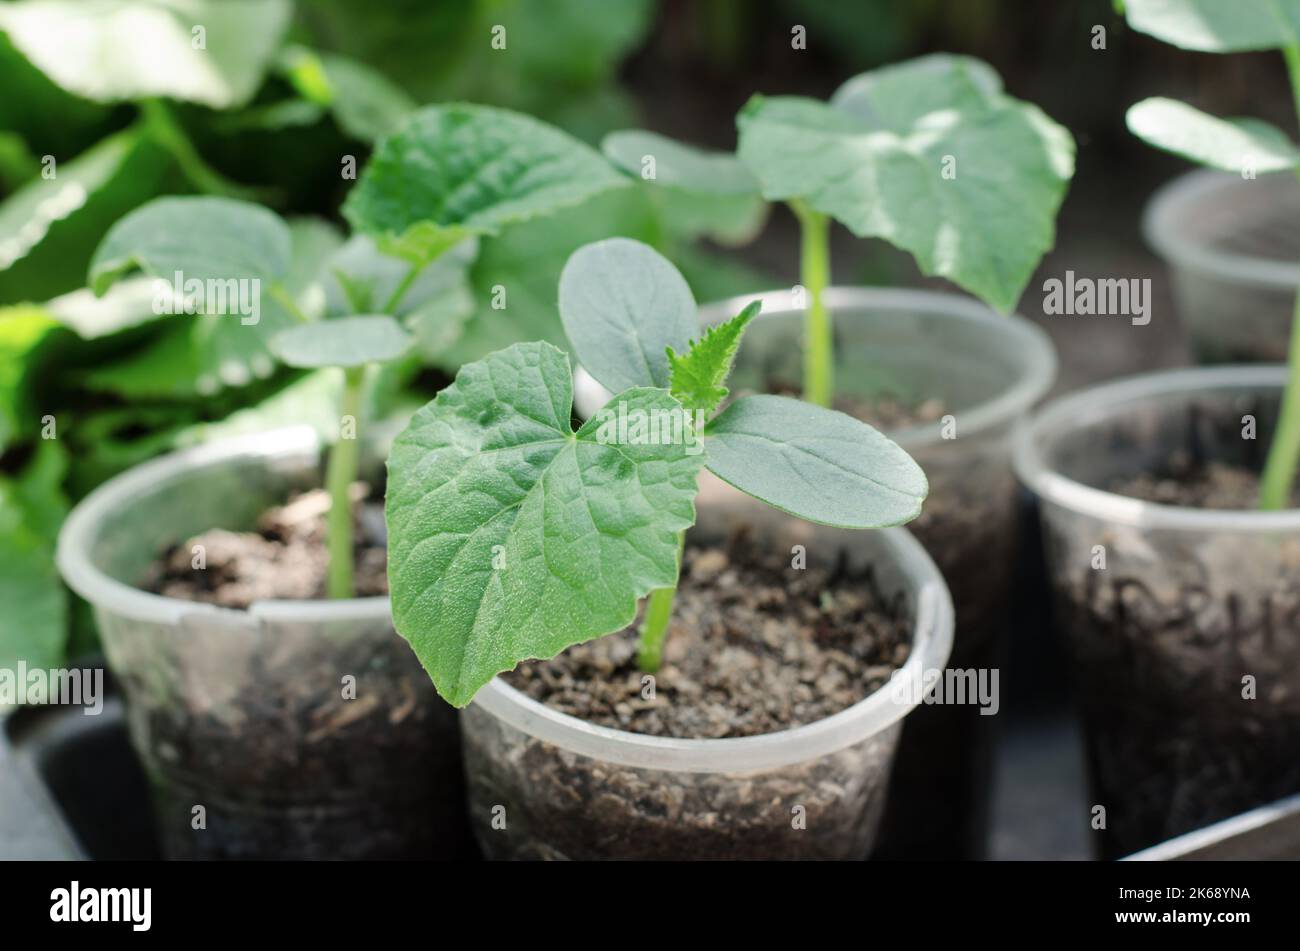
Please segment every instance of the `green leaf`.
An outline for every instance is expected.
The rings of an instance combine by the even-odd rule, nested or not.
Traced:
[[[644,190],[627,188],[601,193],[581,205],[511,227],[499,236],[481,239],[481,250],[470,272],[475,309],[460,335],[435,364],[450,372],[516,342],[539,339],[566,350],[568,345],[557,307],[556,290],[560,274],[573,251],[590,242],[617,235],[644,240],[653,240],[658,228],[655,213]]]
[[[0,453],[21,438],[34,434],[39,428],[39,414],[33,400],[33,381],[39,372],[38,355],[59,325],[44,308],[28,305],[0,309]]]
[[[20,659],[31,666],[48,667],[63,664],[67,634],[67,595],[54,565],[54,544],[68,505],[60,486],[67,469],[66,453],[56,440],[41,440],[31,461],[17,476],[0,475],[0,598],[7,609],[0,613],[0,668],[13,669]]]
[[[687,446],[604,442],[594,420],[574,433],[570,426],[572,391],[569,361],[561,351],[544,343],[518,344],[462,368],[455,381],[419,412],[393,444],[385,509],[389,536],[389,579],[395,627],[411,644],[444,699],[463,707],[494,675],[532,657],[549,658],[573,644],[617,630],[634,619],[638,597],[676,582],[678,567],[678,533],[693,524],[696,481],[704,457]],[[662,390],[638,388],[619,394],[625,412],[682,412],[680,405]]]
[[[108,136],[80,156],[48,166],[54,177],[37,176],[0,204],[0,301],[43,300],[82,286],[87,263],[99,238],[115,220],[154,194],[164,181],[170,160],[162,150],[132,130]]]
[[[1249,168],[1261,173],[1273,172],[1294,168],[1300,163],[1300,152],[1282,131],[1260,120],[1247,118],[1219,119],[1178,101],[1164,98],[1150,98],[1133,105],[1127,112],[1126,121],[1131,132],[1153,146],[1210,167],[1236,172]]]
[[[393,317],[385,315],[357,315],[296,325],[277,334],[271,341],[271,350],[287,365],[300,368],[353,367],[373,362],[383,362],[400,356],[410,348],[413,339]]]
[[[708,468],[729,484],[775,507],[808,521],[850,528],[873,528],[902,524],[918,516],[929,487],[924,473],[900,447],[871,427],[847,415],[790,398],[770,395],[753,395],[737,399],[707,427]]]
[[[712,413],[728,395],[729,391],[723,384],[730,372],[745,326],[761,311],[761,301],[754,301],[745,307],[740,313],[721,324],[707,328],[702,336],[691,344],[686,355],[678,355],[670,346],[668,353],[670,367],[671,393],[689,410],[701,410],[707,415]]]
[[[382,238],[380,244],[387,252],[424,256],[426,261],[468,233],[493,234],[504,225],[526,220],[577,204],[600,192],[626,183],[596,152],[557,129],[521,114],[484,106],[455,104],[426,107],[412,114],[397,132],[382,140],[344,206],[344,214],[356,230]]]
[[[1003,311],[1013,308],[1041,257],[1054,242],[1054,218],[1073,171],[1073,143],[1068,133],[1035,107],[1004,95],[989,67],[968,58],[936,54],[850,79],[834,96],[831,105],[796,97],[752,98],[739,115],[739,156],[757,175],[768,200],[798,201],[845,224],[858,237],[880,237],[913,254],[923,273],[944,276]]]
[[[91,263],[88,284],[97,293],[102,293],[119,278],[137,269],[150,276],[171,282],[178,271],[185,281],[261,280],[266,289],[288,272],[292,250],[292,235],[286,223],[276,214],[259,205],[233,199],[197,196],[160,198],[146,204],[119,221],[103,239]]]
[[[289,0],[21,0],[0,4],[0,31],[7,33],[14,46],[62,89],[99,103],[159,97],[190,101],[221,109],[240,105],[252,98],[288,26],[291,13]]]
[[[366,142],[373,142],[395,130],[405,116],[417,108],[415,100],[381,73],[365,64],[347,57],[313,50],[300,46],[294,46],[285,50],[281,57],[284,73],[300,94],[312,102],[330,109],[341,129],[350,136]]]
[[[1221,53],[1276,48],[1300,43],[1300,0],[1135,0],[1126,0],[1125,11],[1129,26],[1173,45],[1192,50]]]
[[[634,178],[645,182],[663,204],[667,226],[682,236],[706,235],[725,244],[741,244],[753,238],[765,223],[768,207],[761,196],[758,182],[743,163],[732,154],[699,149],[651,132],[636,130],[612,132],[602,141],[602,150],[614,165]]]
[[[627,238],[612,238],[582,246],[569,258],[559,280],[559,310],[572,350],[585,369],[612,393],[638,385],[668,388],[670,374],[666,349],[671,346],[685,350],[698,325],[695,301],[684,278],[668,260],[647,245]]]

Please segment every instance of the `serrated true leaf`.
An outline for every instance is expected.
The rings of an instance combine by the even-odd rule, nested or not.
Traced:
[[[668,357],[670,365],[670,392],[689,410],[700,410],[707,415],[712,413],[730,392],[723,384],[728,376],[745,327],[761,309],[761,301],[754,301],[745,307],[740,313],[721,324],[707,328],[700,338],[692,342],[688,351],[682,356],[669,348]]]
[[[1054,219],[1073,171],[1073,143],[1068,133],[1034,106],[1005,95],[988,66],[965,57],[935,55],[868,73],[846,82],[828,104],[796,97],[753,98],[738,115],[740,158],[754,171],[768,200],[800,200],[812,209],[835,218],[860,237],[880,237],[913,254],[923,272],[948,278],[1003,311],[1013,307],[1038,262],[1054,241]]]
[[[496,674],[528,658],[550,658],[570,645],[617,630],[635,618],[637,598],[677,581],[679,532],[693,524],[696,481],[704,456],[690,446],[604,441],[597,417],[575,433],[570,425],[572,395],[571,368],[563,352],[545,343],[518,344],[461,368],[454,383],[416,414],[391,448],[386,504],[390,591],[395,627],[412,645],[443,698],[461,707]],[[636,387],[616,397],[626,413],[683,412],[667,391]]]
[[[412,257],[423,254],[429,261],[448,246],[448,241],[473,233],[494,233],[504,225],[522,221],[579,203],[600,191],[625,185],[625,181],[597,152],[560,130],[525,115],[486,106],[455,104],[424,107],[411,115],[396,132],[383,139],[344,205],[344,214],[356,230],[376,236],[386,251]]]
[[[29,0],[0,4],[0,28],[26,57],[59,86],[75,95],[102,102],[159,97],[197,102],[217,109],[243,105],[257,89],[267,66],[289,24],[292,8],[287,0]]]
[[[586,370],[612,393],[634,386],[669,387],[668,347],[685,351],[698,325],[695,299],[680,272],[665,258],[646,244],[628,238],[612,238],[583,246],[572,254],[561,273],[559,284],[559,311],[572,351]]]
[[[1192,50],[1221,53],[1281,47],[1300,43],[1300,0],[1135,0],[1125,0],[1124,8],[1129,26],[1173,45]]]
[[[1153,146],[1214,168],[1236,172],[1251,169],[1261,174],[1294,168],[1300,164],[1300,152],[1281,130],[1263,121],[1249,118],[1220,119],[1179,101],[1162,98],[1149,98],[1130,107],[1125,118],[1130,131]]]
[[[726,482],[775,507],[809,521],[850,528],[873,528],[902,524],[918,516],[929,485],[920,467],[896,444],[870,426],[843,413],[782,396],[754,395],[738,398],[707,427],[708,468]]]
[[[91,262],[88,285],[99,294],[119,278],[135,270],[171,282],[178,271],[184,280],[259,280],[269,286],[288,272],[292,251],[292,238],[288,226],[278,215],[257,204],[225,198],[193,196],[155,199],[120,220],[104,237]]]
[[[394,359],[410,349],[413,339],[393,317],[386,315],[354,315],[296,325],[280,332],[271,339],[271,350],[288,366],[311,369],[327,367],[352,367]]]

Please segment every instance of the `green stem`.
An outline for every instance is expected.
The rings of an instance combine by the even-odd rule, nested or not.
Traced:
[[[1280,413],[1261,479],[1259,505],[1261,509],[1276,510],[1288,507],[1293,483],[1300,460],[1300,295],[1293,308],[1293,319],[1288,355],[1289,373],[1282,397]],[[1300,117],[1300,46],[1292,45],[1283,48],[1292,93],[1298,117]]]
[[[804,372],[804,400],[817,405],[829,407],[832,401],[834,384],[833,347],[831,322],[824,305],[823,293],[830,282],[829,236],[830,222],[827,216],[809,208],[801,202],[795,201],[790,204],[801,226],[801,281],[808,296],[808,303],[805,312],[803,350]]]
[[[660,667],[663,659],[663,646],[673,609],[676,591],[676,586],[653,590],[647,597],[645,613],[639,633],[638,650],[638,664],[641,670],[648,673],[656,673]],[[684,543],[684,533],[678,533],[678,564],[680,569],[681,553]]]
[[[1261,509],[1276,510],[1288,507],[1292,486],[1300,459],[1300,297],[1294,311],[1288,357],[1289,363],[1288,379],[1283,393],[1280,414],[1261,479],[1259,504]]]
[[[340,437],[330,451],[326,477],[326,487],[331,499],[327,523],[327,542],[329,558],[327,580],[327,593],[330,598],[350,598],[354,596],[353,575],[353,523],[349,492],[358,472],[358,434],[354,431],[351,438],[346,438],[341,430]],[[364,366],[345,369],[344,391],[341,408],[341,419],[351,416],[354,422],[359,418],[365,374]]]
[[[201,156],[167,105],[160,99],[144,99],[139,104],[145,126],[159,145],[172,155],[186,178],[201,193],[251,201],[265,201],[272,195],[269,191],[241,185],[227,178],[209,165]]]
[[[300,323],[310,322],[308,317],[300,309],[290,293],[280,283],[273,283],[270,288],[270,296],[279,303]]]
[[[412,265],[405,276],[397,286],[385,304],[382,312],[394,316],[396,308],[407,291],[422,270],[422,266]]]

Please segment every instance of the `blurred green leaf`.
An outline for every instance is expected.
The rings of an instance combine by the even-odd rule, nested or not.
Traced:
[[[18,0],[0,4],[0,28],[29,60],[65,90],[93,101],[106,102],[161,97],[197,102],[218,109],[241,105],[252,97],[289,24],[292,8],[288,0]]]
[[[1125,13],[1130,27],[1176,46],[1192,50],[1221,53],[1276,48],[1300,43],[1300,0],[1192,0],[1126,0]]]
[[[361,141],[373,142],[394,131],[405,116],[417,108],[417,101],[378,71],[356,60],[335,54],[315,51],[302,46],[293,46],[283,52],[281,59],[286,76],[304,98],[330,110],[343,131]]]
[[[1178,101],[1164,98],[1150,98],[1130,106],[1126,116],[1127,125],[1134,134],[1153,146],[1210,167],[1235,172],[1251,169],[1261,174],[1295,168],[1300,163],[1300,151],[1281,130],[1261,120],[1246,118],[1219,119]]]

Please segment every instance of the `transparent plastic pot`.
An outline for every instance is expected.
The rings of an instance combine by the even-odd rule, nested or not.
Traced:
[[[1268,174],[1249,181],[1236,174],[1200,170],[1182,176],[1160,189],[1148,204],[1142,221],[1146,240],[1169,265],[1176,308],[1199,362],[1285,362],[1300,277],[1300,185],[1290,174]]]
[[[1143,473],[1158,474],[1176,454],[1194,463],[1221,463],[1260,471],[1274,426],[1286,369],[1267,366],[1228,366],[1155,373],[1091,388],[1051,402],[1016,435],[1016,471],[1038,496],[1056,619],[1068,635],[1085,719],[1094,802],[1105,808],[1104,852],[1111,857],[1121,856],[1300,790],[1300,511],[1212,510],[1154,504],[1110,492],[1106,487]],[[1246,415],[1256,419],[1256,439],[1242,438]]]
[[[160,838],[167,858],[347,859],[393,857],[445,857],[458,853],[467,839],[455,712],[439,699],[406,642],[393,632],[387,598],[328,601],[262,601],[243,611],[159,596],[134,587],[161,550],[214,527],[248,529],[265,508],[321,483],[321,454],[313,431],[301,427],[189,449],[142,465],[104,484],[73,509],[60,534],[57,563],[68,585],[92,605],[108,662],[124,690],[130,735],[151,783]]]
[[[901,722],[916,706],[921,695],[890,682],[851,707],[815,723],[761,736],[714,739],[661,738],[605,728],[555,711],[527,697],[497,677],[463,710],[462,727],[472,823],[484,855],[498,859],[862,859],[869,853],[878,828]],[[903,529],[858,533],[819,527],[781,517],[751,518],[749,513],[703,513],[691,539],[717,537],[742,520],[755,531],[755,544],[805,544],[809,559],[846,557],[850,570],[870,571],[878,588],[908,612],[914,624],[911,652],[899,675],[913,685],[924,671],[942,669],[950,651],[953,619],[950,597],[931,559]]]
[[[885,431],[917,460],[929,478],[930,493],[921,516],[907,526],[939,565],[955,603],[956,629],[951,666],[964,669],[999,668],[1008,639],[1012,590],[1026,581],[1016,565],[1021,529],[1019,490],[1011,465],[1010,435],[1014,423],[1052,386],[1058,364],[1048,336],[1022,317],[999,314],[969,298],[940,292],[866,288],[831,288],[823,296],[834,323],[836,395],[864,402],[884,394],[909,405],[937,399],[955,427],[955,438],[946,438],[944,419]],[[932,706],[907,719],[879,854],[889,858],[979,858],[986,840],[996,718],[967,706]],[[734,392],[779,390],[798,394],[801,376],[803,307],[787,290],[707,304],[699,311],[706,326],[730,318],[756,296],[762,299],[762,314],[747,330],[729,386]],[[700,499],[701,506],[751,507],[758,504],[705,472]],[[577,388],[579,412],[591,413],[605,402],[606,392],[580,371]]]

